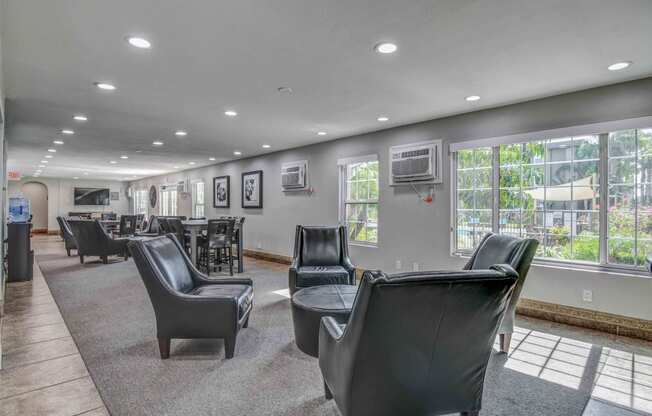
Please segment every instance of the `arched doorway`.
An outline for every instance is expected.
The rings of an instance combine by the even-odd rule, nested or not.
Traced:
[[[35,233],[47,233],[48,229],[48,191],[47,186],[39,182],[27,182],[22,185],[21,190],[25,198],[29,200],[32,217],[32,231]]]

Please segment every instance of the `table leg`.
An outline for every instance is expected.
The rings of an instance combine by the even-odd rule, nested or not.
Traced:
[[[243,224],[241,224],[238,230],[238,273],[243,273],[244,271],[243,260]]]
[[[191,248],[191,258],[192,262],[196,267],[197,265],[197,230],[195,227],[191,227],[193,228],[190,228],[190,236],[191,240],[190,244]]]

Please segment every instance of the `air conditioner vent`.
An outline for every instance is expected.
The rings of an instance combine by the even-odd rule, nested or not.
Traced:
[[[303,190],[307,188],[307,161],[299,161],[295,162],[290,162],[282,164],[281,173],[281,183],[283,191],[292,191]]]
[[[442,157],[441,153],[442,141],[434,141],[417,143],[392,147],[390,150],[390,185],[414,184],[429,183],[442,183]]]

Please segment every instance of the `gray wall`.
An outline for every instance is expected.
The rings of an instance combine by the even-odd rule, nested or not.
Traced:
[[[361,267],[395,271],[396,260],[401,260],[404,271],[416,261],[424,269],[457,268],[463,261],[450,256],[450,184],[448,160],[444,163],[444,183],[435,187],[433,205],[422,203],[410,187],[388,187],[388,150],[390,146],[433,139],[443,139],[446,143],[499,136],[652,115],[652,78],[636,81],[405,126],[242,160],[146,179],[132,183],[135,188],[148,188],[151,184],[169,183],[187,179],[203,179],[207,185],[207,216],[230,214],[246,216],[245,233],[245,247],[286,255],[291,253],[295,224],[336,224],[338,220],[338,180],[337,159],[361,155],[378,154],[380,163],[379,247],[351,246],[353,261]],[[648,319],[652,319],[652,279],[590,272],[552,269],[534,266],[522,294],[528,298]],[[314,194],[280,192],[280,168],[282,163],[302,159],[309,160],[310,184],[315,190]],[[240,209],[240,174],[246,170],[264,170],[264,209]],[[212,209],[212,177],[231,174],[231,209]],[[582,289],[593,289],[593,303],[582,303]]]

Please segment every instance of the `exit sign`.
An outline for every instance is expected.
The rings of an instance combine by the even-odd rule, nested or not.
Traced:
[[[8,171],[8,180],[12,180],[16,181],[21,179],[21,175],[20,172],[16,171]]]

